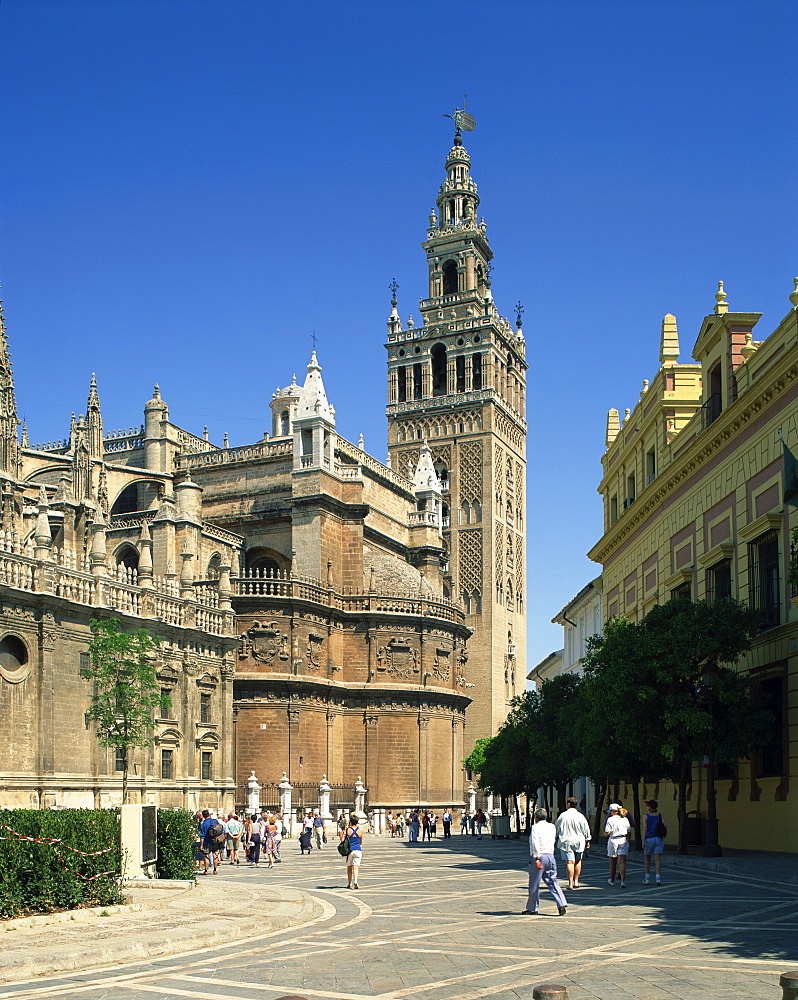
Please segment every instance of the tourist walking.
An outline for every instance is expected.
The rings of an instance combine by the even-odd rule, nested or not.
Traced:
[[[558,907],[558,913],[561,917],[567,913],[567,902],[557,880],[557,867],[554,852],[556,833],[556,826],[548,821],[548,811],[541,807],[534,812],[534,822],[529,836],[530,853],[530,865],[529,888],[527,906],[521,913],[527,915],[537,914],[539,909],[540,885],[542,880],[553,896]]]
[[[605,825],[605,832],[608,836],[607,849],[609,860],[609,873],[608,884],[614,885],[617,870],[621,888],[626,888],[625,881],[628,847],[628,840],[631,829],[630,821],[622,813],[621,805],[612,802],[609,807],[609,817]]]
[[[577,800],[573,797],[568,797],[566,801],[566,809],[558,818],[555,824],[558,841],[558,846],[561,856],[566,863],[568,878],[567,889],[580,889],[580,883],[583,855],[590,847],[591,833],[587,819],[577,810]]]
[[[468,812],[464,810],[461,815],[461,820],[460,824],[461,830],[461,835],[465,835],[468,833],[469,821],[469,817]]]
[[[362,859],[362,835],[358,815],[352,811],[349,816],[349,824],[344,826],[343,830],[339,831],[339,839],[342,843],[345,837],[349,838],[350,851],[346,857],[348,884],[348,889],[359,889],[359,871]]]
[[[644,820],[643,834],[644,838],[645,872],[642,884],[649,885],[650,881],[651,860],[653,855],[655,864],[655,886],[661,886],[661,876],[662,856],[664,849],[664,840],[667,830],[658,808],[658,800],[649,800],[645,803],[647,810]]]
[[[422,841],[431,839],[430,832],[430,817],[429,812],[425,811],[422,817]]]
[[[481,807],[477,812],[474,818],[474,823],[476,827],[478,839],[482,839],[482,830],[487,822],[487,818]]]
[[[437,816],[434,811],[429,814],[429,830],[431,839],[436,839],[437,821]]]
[[[414,811],[410,816],[409,827],[409,842],[419,842],[420,822],[418,812]]]

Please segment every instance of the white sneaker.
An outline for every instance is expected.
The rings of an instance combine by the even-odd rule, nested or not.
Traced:
[[[643,879],[643,884],[645,885],[649,885],[650,883],[650,877],[646,875]]]

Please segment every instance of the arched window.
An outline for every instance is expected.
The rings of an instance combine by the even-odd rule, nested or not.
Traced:
[[[457,262],[453,260],[448,260],[443,266],[443,291],[444,295],[458,293],[458,269]]]
[[[218,580],[220,575],[221,558],[219,554],[215,553],[209,561],[206,573],[206,579],[211,580]]]
[[[283,410],[280,414],[280,433],[283,437],[290,433],[289,420],[289,414],[288,410]]]
[[[279,573],[280,569],[279,564],[273,559],[267,556],[263,556],[252,559],[247,558],[247,569],[252,573],[256,573],[265,577],[274,577]]]
[[[132,483],[125,487],[118,496],[112,507],[111,514],[120,514],[134,512],[139,510],[138,487],[138,483]]]
[[[439,459],[434,462],[434,469],[442,489],[448,489],[449,481],[449,474],[447,466],[442,460]]]
[[[473,596],[472,613],[477,614],[481,614],[482,608],[482,602],[481,593],[478,589],[474,591]]]
[[[431,349],[432,371],[432,382],[433,396],[443,396],[447,394],[447,353],[445,345],[441,344],[437,344]]]
[[[124,544],[117,552],[115,557],[117,567],[122,565],[129,569],[138,569],[139,555],[137,549],[132,544]]]

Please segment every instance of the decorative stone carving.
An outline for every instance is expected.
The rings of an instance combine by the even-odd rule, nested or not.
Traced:
[[[311,668],[317,670],[321,668],[323,656],[323,646],[324,640],[323,636],[313,633],[309,633],[306,649],[306,661]]]
[[[263,625],[256,621],[240,637],[238,658],[243,660],[251,657],[258,662],[272,665],[276,657],[282,660],[287,660],[289,655],[288,636],[278,627],[277,623],[273,621]]]
[[[434,677],[439,680],[444,681],[448,681],[450,677],[450,650],[438,648],[435,652],[435,660],[432,671]]]
[[[386,671],[391,677],[411,678],[413,672],[419,672],[419,652],[411,643],[409,639],[392,637],[387,644],[379,648],[377,652],[377,671]]]

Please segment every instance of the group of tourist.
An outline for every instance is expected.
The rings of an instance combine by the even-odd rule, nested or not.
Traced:
[[[234,812],[218,816],[214,810],[205,809],[196,814],[195,857],[195,870],[198,875],[217,875],[221,864],[240,865],[242,851],[249,867],[259,867],[262,858],[269,868],[281,862],[280,843],[289,833],[279,812],[270,813],[265,809],[241,818]],[[349,888],[358,888],[357,873],[362,855],[362,835],[357,814],[353,812],[348,815],[342,814],[337,825],[339,843],[347,842],[346,860],[349,878]],[[319,851],[327,841],[324,819],[318,811],[306,812],[298,838],[301,854],[310,853],[314,845]]]
[[[287,832],[280,813],[269,814],[267,810],[239,817],[235,811],[218,817],[213,810],[203,809],[197,816],[197,831],[195,841],[195,867],[198,875],[218,874],[220,864],[240,865],[243,850],[248,866],[257,867],[263,858],[269,868],[281,861],[280,844]]]
[[[539,807],[535,812],[529,839],[530,851],[530,873],[527,905],[521,914],[532,915],[539,913],[541,881],[549,889],[557,905],[559,915],[566,915],[567,901],[557,877],[556,844],[566,865],[568,879],[566,889],[579,889],[584,853],[589,850],[592,835],[586,819],[578,810],[576,798],[567,798],[565,809],[554,823],[548,822],[548,810]],[[605,816],[604,831],[607,836],[607,853],[609,860],[609,884],[614,886],[617,875],[621,888],[626,888],[626,863],[634,820],[620,802],[610,803]],[[655,865],[655,886],[661,886],[661,866],[666,828],[658,807],[658,802],[654,799],[646,801],[645,827],[643,831],[643,845],[645,860],[644,886],[650,884],[652,857]]]

